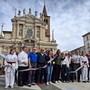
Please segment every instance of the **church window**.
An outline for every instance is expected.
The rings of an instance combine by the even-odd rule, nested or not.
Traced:
[[[88,36],[86,38],[88,41]]]
[[[46,23],[45,29],[48,29],[48,20],[46,19],[44,19],[45,25]]]
[[[39,31],[37,31],[37,38],[39,38]]]
[[[48,20],[46,19],[44,19],[45,24],[48,24]]]
[[[88,42],[87,44],[87,48],[89,48],[90,46]]]
[[[45,18],[44,21],[45,22],[46,22]]]
[[[19,29],[23,29],[23,24],[19,24]]]
[[[46,24],[48,24],[48,20],[46,20]]]
[[[40,36],[40,26],[37,26],[37,38],[41,37]]]
[[[47,32],[45,32],[45,35],[47,35]]]
[[[48,29],[48,25],[46,23],[45,29]]]

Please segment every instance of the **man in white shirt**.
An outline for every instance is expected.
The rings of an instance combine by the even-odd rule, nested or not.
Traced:
[[[72,57],[73,67],[74,72],[77,68],[81,67],[80,66],[80,57],[79,52],[80,51],[76,50],[76,55],[75,53]],[[80,71],[81,73],[80,69],[77,73],[77,77],[79,83],[80,81]],[[74,73],[73,76],[73,82],[75,78],[75,77]]]
[[[23,70],[28,68],[28,48],[27,47],[23,47],[23,50],[19,53],[18,58],[18,70],[19,70]],[[22,86],[26,84],[27,80],[26,80],[28,76],[27,77],[27,72],[21,72],[19,71],[18,76],[18,86]]]

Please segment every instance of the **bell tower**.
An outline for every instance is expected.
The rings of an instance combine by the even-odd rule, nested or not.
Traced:
[[[50,16],[48,16],[45,3],[44,1],[43,13],[44,20],[45,24],[45,36],[49,38],[50,41]]]

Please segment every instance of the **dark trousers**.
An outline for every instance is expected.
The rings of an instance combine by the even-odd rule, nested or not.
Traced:
[[[18,80],[17,77],[17,70],[15,70],[15,80],[16,84]]]
[[[77,71],[77,78],[75,74],[71,74],[73,75],[72,78],[73,82],[76,78],[78,81],[79,82],[80,82],[80,78],[81,70]],[[79,64],[73,63],[73,71],[74,71],[80,67],[80,64],[78,63]]]
[[[66,81],[66,75],[65,74],[67,73],[67,69],[66,65],[62,65],[61,75],[62,81]]]
[[[90,75],[90,67],[88,67],[88,82],[90,79],[90,77],[89,79]]]
[[[53,83],[55,81],[57,81],[61,79],[61,65],[55,64],[53,66],[52,79]]]
[[[56,80],[55,76],[56,78],[56,65],[54,63],[53,67],[52,76],[52,82],[55,82]]]
[[[55,76],[55,80],[57,81],[61,79],[60,75],[61,77],[61,65],[56,64],[55,67],[56,71]]]
[[[69,68],[69,72],[74,71],[73,68],[73,63],[71,63]],[[73,73],[69,73],[70,77],[70,81],[73,81]]]
[[[18,72],[18,86],[25,85],[26,85],[28,78],[28,71],[23,71],[25,72]],[[19,69],[17,70],[24,70],[28,68],[29,67],[25,67],[21,66],[17,68]]]
[[[29,84],[34,83],[35,83],[35,78],[36,70],[32,70],[30,71],[29,72],[28,78],[29,80]],[[31,63],[32,68],[37,68],[37,63]]]
[[[66,74],[67,72],[66,77],[66,81],[70,81],[70,67],[66,67]]]
[[[37,77],[38,75],[38,80],[37,81],[42,83],[43,81],[46,82],[46,68],[40,68],[42,67],[46,64],[37,63],[39,64],[37,65],[39,69],[38,68],[37,75],[38,73]],[[43,77],[44,77],[44,78],[43,79]]]

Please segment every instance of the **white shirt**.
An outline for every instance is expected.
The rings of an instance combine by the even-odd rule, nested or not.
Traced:
[[[84,61],[88,64],[83,66],[86,67],[87,67],[89,62],[88,63],[88,58],[85,56],[81,56],[80,59],[80,64],[83,65],[84,64],[83,61]]]
[[[16,71],[14,70],[18,68],[17,56],[13,54],[14,55],[8,54],[6,57],[4,62],[5,66],[7,65],[10,65],[8,67],[5,67],[5,71],[10,72],[11,70],[14,71],[12,70]],[[7,62],[15,62],[11,64]]]
[[[72,59],[76,61],[73,63],[78,63],[76,64],[80,63],[80,55],[76,55],[76,54],[72,56]]]
[[[61,60],[61,64],[64,65],[66,65],[66,59],[62,60],[64,61]]]
[[[65,62],[67,66],[68,68],[70,63],[69,61],[69,57],[67,56],[65,56]]]
[[[19,53],[18,56],[18,66],[25,66],[23,67],[29,66],[22,63],[24,62],[28,63],[28,54],[25,52],[23,51]]]
[[[72,56],[68,57],[69,63],[70,65],[71,63],[71,61],[72,57],[70,57]]]
[[[16,62],[17,61],[17,57],[14,53],[14,55],[8,54],[6,57],[6,61],[9,62]]]

